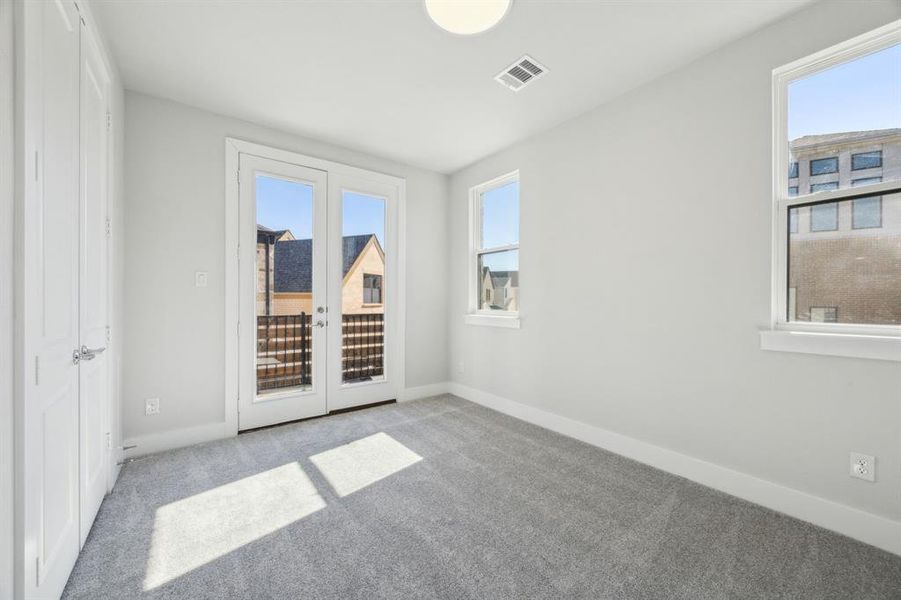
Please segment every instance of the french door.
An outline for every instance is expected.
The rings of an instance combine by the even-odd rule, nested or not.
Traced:
[[[244,430],[326,414],[330,411],[395,399],[401,374],[398,355],[397,257],[398,253],[398,184],[390,177],[284,153],[277,158],[242,151],[238,157],[239,223],[239,429]]]

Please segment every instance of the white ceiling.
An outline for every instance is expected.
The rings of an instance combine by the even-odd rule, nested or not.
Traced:
[[[420,1],[184,0],[95,0],[95,6],[127,88],[434,170],[449,173],[520,140],[581,113],[808,4],[811,0],[649,0],[559,1],[515,0],[507,18],[491,31],[467,38],[440,31],[429,19]],[[496,73],[527,52],[550,69],[546,76],[517,94],[492,80]]]

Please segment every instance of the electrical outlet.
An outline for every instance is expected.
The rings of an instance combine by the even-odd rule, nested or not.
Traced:
[[[874,456],[853,452],[850,455],[850,473],[851,477],[857,478],[875,483],[876,465]]]
[[[196,271],[195,274],[195,287],[207,287],[208,283],[208,272]]]
[[[160,410],[160,402],[159,398],[151,398],[145,400],[145,416],[150,416],[154,415],[159,414]]]

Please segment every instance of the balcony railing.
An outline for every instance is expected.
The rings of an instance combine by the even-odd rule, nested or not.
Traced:
[[[287,388],[309,386],[312,382],[312,315],[302,313],[298,315],[257,316],[257,393]],[[342,377],[344,383],[369,381],[384,374],[384,314],[348,314],[342,316]]]

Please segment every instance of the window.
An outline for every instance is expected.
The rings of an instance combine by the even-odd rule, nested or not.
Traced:
[[[839,188],[839,182],[825,182],[821,183],[811,184],[810,189],[810,193],[815,193],[821,191],[825,191],[834,190]]]
[[[367,274],[363,273],[363,304],[382,304],[382,276],[374,274]]]
[[[824,158],[812,160],[810,162],[810,175],[814,176],[833,173],[838,173],[838,157],[831,157],[829,158]]]
[[[837,307],[810,307],[810,318],[811,322],[828,323],[834,323],[838,322],[837,313]]]
[[[860,198],[852,201],[852,229],[865,229],[878,228],[882,226],[882,200],[881,196],[873,196],[875,197]],[[882,177],[870,177],[852,180],[852,187],[881,183]]]
[[[773,303],[772,327],[760,334],[763,349],[901,360],[901,135],[901,112],[898,101],[901,90],[901,23],[895,23],[777,69],[773,72],[774,130],[774,216],[775,254],[772,277]],[[810,183],[795,190],[796,162],[809,162]],[[866,169],[882,169],[878,177],[852,177]]]
[[[824,203],[810,206],[810,229],[812,232],[833,231],[838,229],[838,203]]]
[[[852,163],[851,170],[859,170],[882,167],[882,151],[875,151],[853,154],[852,153],[851,160]]]
[[[797,178],[799,175],[799,164],[796,160],[790,163],[789,172],[789,178]]]
[[[472,241],[470,269],[471,291],[470,313],[466,322],[473,324],[485,324],[518,327],[519,297],[519,191],[520,187],[518,171],[471,188]]]

